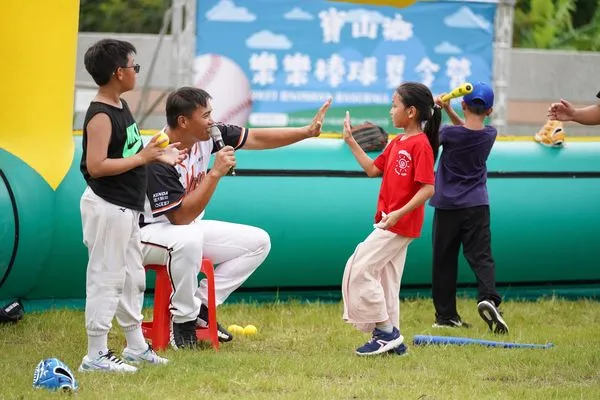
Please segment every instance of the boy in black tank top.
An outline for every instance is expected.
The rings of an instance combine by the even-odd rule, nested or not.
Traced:
[[[85,316],[88,339],[88,349],[79,368],[80,371],[103,371],[136,372],[137,368],[124,362],[108,348],[107,340],[114,316],[125,333],[127,345],[123,352],[123,358],[130,363],[146,362],[164,365],[168,360],[158,356],[145,340],[141,328],[142,317],[141,310],[145,285],[145,275],[142,263],[139,223],[139,214],[143,211],[146,188],[146,164],[157,161],[173,165],[185,158],[185,151],[176,150],[176,143],[162,148],[157,135],[144,147],[137,125],[127,104],[120,95],[134,88],[139,67],[134,61],[135,47],[127,42],[106,39],[99,41],[88,49],[85,55],[85,68],[100,87],[86,114],[83,132],[83,151],[80,169],[88,185],[80,201],[83,231],[83,240],[88,249],[89,257],[86,278],[86,299]]]

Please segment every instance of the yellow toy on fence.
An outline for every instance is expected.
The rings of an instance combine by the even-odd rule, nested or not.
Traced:
[[[535,141],[545,146],[550,147],[561,147],[564,145],[565,139],[563,124],[561,121],[553,120],[548,120],[545,124],[534,136]]]

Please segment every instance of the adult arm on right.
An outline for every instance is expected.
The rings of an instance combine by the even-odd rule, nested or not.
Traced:
[[[576,109],[573,121],[586,125],[600,125],[600,105],[597,104],[583,108]]]
[[[548,110],[548,117],[552,120],[567,121],[571,121],[586,125],[600,125],[600,104],[593,105],[581,108],[574,108],[571,103],[561,98],[560,102],[551,104]]]

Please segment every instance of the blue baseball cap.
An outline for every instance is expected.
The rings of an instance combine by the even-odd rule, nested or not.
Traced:
[[[463,99],[468,106],[479,108],[482,108],[486,110],[492,108],[494,101],[494,93],[491,87],[485,83],[481,82],[477,82],[473,84],[473,88],[472,92],[464,96]]]

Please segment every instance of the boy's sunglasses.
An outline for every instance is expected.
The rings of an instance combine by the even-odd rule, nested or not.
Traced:
[[[133,68],[135,73],[139,73],[141,68],[142,67],[138,64],[135,64],[131,66],[124,66],[120,68]]]

